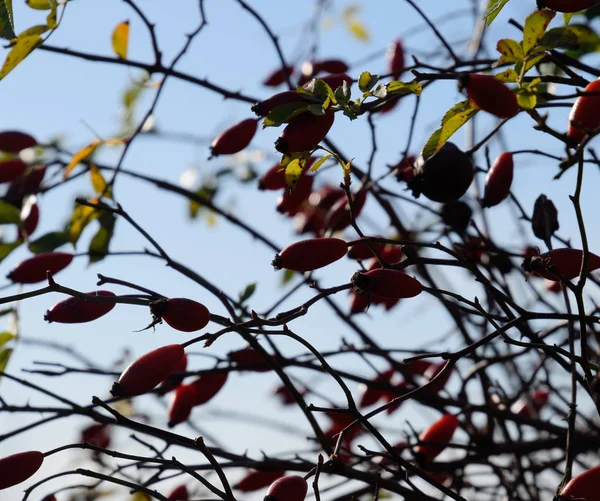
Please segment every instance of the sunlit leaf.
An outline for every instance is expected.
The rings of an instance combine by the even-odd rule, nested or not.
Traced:
[[[419,97],[422,91],[422,85],[417,82],[409,82],[407,83],[399,81],[392,81],[386,85],[388,95],[395,94],[400,94],[413,93]]]
[[[0,261],[4,260],[10,253],[20,246],[23,242],[22,240],[16,240],[15,242],[7,243],[0,243]]]
[[[12,0],[0,0],[0,37],[7,39],[13,39],[15,36],[14,27],[14,23],[12,7]]]
[[[0,347],[4,346],[6,343],[16,338],[15,334],[10,332],[4,331],[5,332],[0,332]]]
[[[534,109],[536,105],[537,101],[536,95],[535,93],[523,91],[517,94],[517,100],[520,107],[526,109]]]
[[[308,104],[301,102],[292,102],[275,107],[263,120],[263,128],[270,127],[277,127],[294,117],[308,110]]]
[[[526,20],[523,33],[523,43],[522,41],[524,55],[527,55],[537,44],[539,40],[544,34],[549,24],[556,14],[551,11],[547,10],[538,10],[529,15]]]
[[[568,55],[572,57],[578,58],[587,53],[596,52],[600,50],[600,38],[594,30],[589,25],[575,24],[568,27],[568,29],[577,36],[578,49],[568,51]]]
[[[6,368],[8,362],[13,351],[12,349],[3,349],[0,353],[0,372],[4,372]]]
[[[110,242],[113,236],[116,217],[112,214],[103,213],[100,217],[100,226],[98,230],[91,240],[88,250],[89,256],[89,264],[102,260],[108,254]]]
[[[238,302],[242,304],[248,300],[255,292],[257,284],[256,283],[252,283],[247,285],[245,289],[239,295],[239,300]]]
[[[330,154],[325,155],[325,156],[314,162],[310,169],[311,172],[316,172],[328,159],[332,157],[332,155]]]
[[[196,196],[202,200],[206,200],[206,202],[210,202],[214,196],[217,190],[216,186],[212,185],[203,185],[195,192]],[[189,216],[192,220],[196,218],[200,210],[205,207],[203,204],[195,200],[190,200],[189,209]]]
[[[510,39],[502,39],[497,42],[497,49],[502,55],[499,60],[499,64],[510,63],[515,63],[523,60],[524,56],[523,49],[520,43],[514,40]]]
[[[361,21],[356,19],[351,19],[346,25],[347,28],[352,35],[356,38],[361,41],[369,41],[370,37],[369,33],[364,25]]]
[[[65,232],[50,232],[40,237],[34,241],[29,243],[28,247],[30,251],[34,253],[46,252],[50,252],[70,242],[68,236]]]
[[[479,110],[474,104],[467,100],[456,104],[447,112],[442,120],[442,126],[431,135],[422,151],[422,155],[424,159],[428,159],[438,151],[458,129],[477,113]]]
[[[90,222],[99,217],[99,213],[95,208],[79,204],[77,204],[74,209],[71,218],[71,220],[68,226],[68,235],[69,241],[74,245],[76,244],[84,229]]]
[[[96,139],[74,154],[71,161],[67,166],[63,174],[63,179],[66,179],[74,168],[80,163],[88,159],[95,151],[101,143],[101,140]]]
[[[25,30],[17,36],[19,37],[17,38],[23,38],[34,35],[40,35],[48,31],[49,29],[50,28],[46,25],[35,25]]]
[[[510,83],[519,81],[518,80],[518,75],[514,69],[510,68],[509,68],[504,71],[500,73],[495,74],[494,77],[495,78],[500,81]]]
[[[0,224],[19,224],[21,220],[20,213],[20,209],[19,209],[13,205],[3,201],[0,201]]]
[[[26,0],[26,2],[27,6],[33,9],[40,10],[50,10],[51,8],[51,1],[49,0]]]
[[[98,195],[105,195],[106,193],[107,183],[98,167],[92,164],[89,169],[91,182],[94,189]]]
[[[282,279],[281,281],[282,285],[285,285],[291,281],[295,274],[296,273],[292,270],[285,269],[284,272],[283,276],[282,274]]]
[[[148,494],[140,492],[137,492],[132,495],[130,501],[152,501],[152,499]]]
[[[114,30],[112,34],[112,46],[113,50],[119,58],[123,59],[127,59],[127,55],[129,36],[129,21],[125,21],[118,24]]]
[[[563,21],[565,26],[568,25],[573,15],[573,13],[563,13]]]
[[[32,35],[30,36],[22,37],[17,40],[10,50],[0,71],[0,80],[8,74],[20,63],[38,46],[43,42],[39,35]],[[1,4],[2,0],[0,0]]]
[[[489,0],[487,5],[485,17],[488,28],[494,20],[508,2],[508,0]]]
[[[378,81],[380,77],[379,75],[373,74],[367,71],[363,71],[360,76],[358,82],[359,89],[364,93],[369,92]]]
[[[50,29],[54,29],[58,25],[57,18],[57,12],[58,4],[57,0],[51,0],[51,7],[50,12],[47,16],[47,24]]]
[[[289,188],[293,188],[298,180],[304,169],[306,162],[301,158],[295,158],[286,166],[285,171],[285,180],[286,184]]]

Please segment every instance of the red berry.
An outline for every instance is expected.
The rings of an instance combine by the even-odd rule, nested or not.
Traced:
[[[578,12],[593,7],[595,3],[595,0],[538,0],[538,8],[546,7],[559,12],[568,13]]]
[[[419,281],[403,272],[398,270],[380,268],[364,272],[356,272],[352,278],[352,282],[357,290],[372,293],[387,298],[409,298],[419,295],[422,291],[422,286]]]
[[[28,195],[37,193],[44,178],[46,170],[46,165],[32,169],[28,174],[17,179],[11,183],[4,197],[5,201],[19,207],[22,205],[23,198]]]
[[[386,245],[378,242],[368,242],[360,242],[350,247],[347,255],[350,259],[359,260],[364,260],[369,259],[375,256],[372,249],[373,248],[381,254],[385,246]]]
[[[329,109],[324,115],[318,116],[308,112],[303,113],[293,118],[285,128],[275,143],[276,150],[282,153],[295,153],[313,149],[324,139],[334,123],[335,113]]]
[[[565,279],[570,280],[580,275],[583,256],[583,251],[569,248],[562,248],[552,250],[539,256],[529,257],[525,259],[522,265],[523,270],[543,277],[549,280],[557,281],[561,279],[551,271],[554,269]],[[588,268],[589,272],[593,271],[600,268],[600,256],[590,252],[588,262]]]
[[[94,424],[85,428],[81,433],[81,442],[86,443],[101,448],[106,448],[109,446],[111,438],[108,432],[108,426],[105,424]]]
[[[567,498],[582,499],[588,501],[598,501],[599,497],[599,492],[598,487],[600,483],[600,465],[584,472],[570,480],[560,493],[560,496]]]
[[[228,378],[228,372],[223,371],[213,372],[202,375],[192,383],[189,384],[194,387],[195,394],[194,403],[195,406],[204,404],[213,398],[222,388],[225,384]]]
[[[337,73],[335,74],[327,75],[319,79],[324,81],[333,91],[342,86],[345,81],[348,85],[352,85],[352,78],[348,75],[344,73]],[[303,85],[304,88],[309,89],[312,85],[312,80]]]
[[[393,73],[393,78],[397,80],[400,76],[405,67],[404,52],[402,44],[400,40],[397,40],[395,43],[391,44],[388,48],[387,56],[388,60],[388,65],[389,73]]]
[[[337,238],[315,238],[313,239],[303,240],[290,245],[277,254],[272,263],[276,269],[285,269],[302,272],[315,270],[326,266],[342,258],[347,253],[347,245],[345,241]]]
[[[189,493],[186,485],[180,485],[173,490],[166,498],[170,501],[189,501]]]
[[[544,389],[538,389],[530,394],[528,398],[522,398],[516,401],[511,407],[511,411],[520,416],[531,418],[540,411],[547,402],[550,394],[548,390]]]
[[[284,189],[287,187],[285,180],[285,169],[282,169],[279,161],[263,174],[259,180],[259,184],[258,186],[260,190],[267,190],[272,191]]]
[[[40,253],[19,263],[6,277],[16,283],[27,284],[37,283],[46,280],[46,274],[48,270],[53,275],[65,268],[70,264],[73,258],[72,254],[60,252],[50,252],[46,253]]]
[[[294,404],[296,400],[289,387],[282,384],[275,389],[273,393],[276,397],[278,397],[282,404],[286,406]],[[305,395],[307,391],[300,391],[300,395]]]
[[[58,303],[50,310],[48,310],[44,316],[44,320],[50,322],[65,323],[83,323],[95,320],[110,312],[115,306],[115,302],[93,302],[83,298],[77,297],[71,297]],[[115,297],[114,293],[104,290],[100,290],[87,293],[90,295],[100,297]]]
[[[513,178],[514,163],[512,153],[508,152],[502,152],[494,162],[487,174],[485,182],[485,187],[484,196],[482,202],[482,207],[492,207],[497,205],[508,197]]]
[[[428,369],[436,364],[426,361],[428,360],[418,359],[406,364],[404,367],[404,372],[412,377],[422,375],[424,375]]]
[[[349,68],[347,64],[343,61],[336,59],[325,59],[327,60],[322,60],[309,63],[311,66],[311,71],[305,72],[314,75],[323,72],[334,74],[342,74],[346,72]],[[304,74],[304,67],[303,72]]]
[[[430,462],[442,452],[450,442],[459,423],[457,417],[451,414],[446,414],[419,435],[419,441],[421,443],[417,446],[416,451],[417,456],[421,462]]]
[[[10,153],[18,153],[24,149],[37,145],[37,141],[31,135],[18,131],[4,131],[0,133],[0,150]]]
[[[271,73],[263,82],[263,85],[269,87],[275,87],[280,85],[286,81],[288,75],[292,74],[294,70],[294,66],[289,66],[286,68],[280,68]]]
[[[173,372],[180,363],[184,355],[184,348],[179,344],[172,344],[166,346],[160,347],[145,354],[134,361],[124,370],[117,382],[113,384],[111,392],[114,396],[121,397],[140,395],[151,390]]]
[[[21,231],[21,235],[24,239],[29,236],[34,232],[38,225],[40,213],[38,204],[35,202],[26,205],[21,212],[22,226]]]
[[[286,188],[283,195],[278,198],[277,211],[288,216],[293,216],[299,212],[304,204],[307,202],[311,194],[314,181],[314,176],[307,174],[303,174],[299,178],[292,190]]]
[[[0,490],[5,489],[18,484],[26,480],[36,473],[41,466],[44,460],[44,456],[42,452],[38,451],[28,451],[11,455],[0,459]]]
[[[27,169],[27,165],[22,160],[14,158],[6,160],[0,162],[0,183],[11,182],[20,177],[25,173]]]
[[[575,102],[569,114],[569,124],[567,136],[579,144],[588,133],[600,127],[600,95],[581,95]],[[594,80],[585,87],[584,92],[590,92],[600,93],[600,80]]]
[[[295,91],[285,91],[273,95],[265,100],[257,103],[252,106],[251,109],[256,115],[262,117],[266,116],[275,108],[282,105],[299,102],[304,102],[308,105],[310,102],[306,100],[303,96]]]
[[[360,397],[359,404],[362,408],[371,406],[378,402],[383,397],[386,392],[387,391],[379,388],[371,387],[367,384],[360,384]],[[389,369],[381,374],[378,374],[373,380],[374,383],[383,384],[385,383],[390,384],[392,378],[395,372],[394,369]]]
[[[333,231],[340,231],[350,226],[352,220],[351,215],[353,214],[356,219],[359,216],[365,204],[367,192],[364,190],[359,190],[358,192],[351,194],[353,202],[352,213],[350,211],[350,206],[348,202],[347,196],[340,197],[332,206],[325,217],[324,227]]]
[[[260,372],[270,371],[271,367],[267,363],[263,355],[258,351],[251,347],[249,347],[228,353],[228,357],[231,361],[236,363],[236,369]]]
[[[185,332],[191,332],[199,330],[205,327],[208,323],[210,319],[210,312],[203,304],[186,298],[172,298],[167,300],[165,309],[161,315],[162,319],[169,325],[177,330]]]
[[[168,410],[168,426],[172,427],[187,420],[189,417],[195,401],[196,396],[195,392],[195,388],[191,383],[186,385],[180,385],[174,394],[172,394]]]
[[[477,107],[499,118],[510,118],[516,115],[520,111],[516,96],[506,85],[491,75],[485,75],[476,74],[472,75],[466,75],[461,78],[461,83],[466,91],[470,101],[474,103]]]
[[[180,361],[177,366],[168,377],[161,382],[159,393],[161,394],[165,394],[178,387],[186,377],[182,373],[186,371],[188,362],[188,358],[185,353],[183,357]]]
[[[388,391],[383,393],[382,396],[383,400],[387,403],[391,402],[394,399],[403,395],[409,391],[407,383],[403,381],[396,385],[394,391]],[[404,402],[405,401],[399,401],[386,408],[386,414],[390,415],[399,409]]]
[[[276,480],[283,477],[285,473],[284,471],[266,471],[254,470],[247,473],[234,487],[242,492],[252,492],[267,487]]]
[[[441,391],[444,388],[452,374],[453,370],[447,370],[443,376],[439,378],[432,384],[427,387],[426,390],[429,394],[435,395]],[[422,374],[426,379],[430,381],[434,379],[444,368],[449,362],[442,362],[438,364],[430,364],[429,368]]]
[[[257,121],[253,117],[240,122],[226,130],[216,137],[211,144],[211,155],[216,156],[224,154],[234,154],[239,152],[247,147],[255,135],[257,128]]]
[[[358,293],[351,289],[350,294],[350,314],[352,315],[364,312],[366,311],[369,305],[369,299],[366,294]]]
[[[265,497],[265,501],[304,501],[308,490],[308,485],[306,481],[303,477],[296,475],[291,475],[280,478],[271,484],[267,492],[267,496]]]

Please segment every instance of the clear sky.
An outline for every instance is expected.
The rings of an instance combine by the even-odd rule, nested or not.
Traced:
[[[0,84],[0,129],[28,130],[43,142],[62,135],[66,146],[75,152],[98,135],[111,138],[120,127],[121,95],[137,72],[121,66],[85,61],[37,50]],[[274,252],[218,217],[214,228],[201,219],[189,221],[185,200],[121,176],[115,190],[124,209],[162,245],[169,254],[235,296],[250,283],[259,283],[250,305],[259,312],[267,308],[286,290],[270,264]],[[138,137],[123,162],[126,168],[176,183],[191,168],[204,180],[233,160],[224,157],[208,161],[208,142],[224,128],[252,115],[248,104],[225,100],[205,89],[170,78],[155,113],[157,129],[170,135],[185,133],[198,138],[195,142]],[[265,97],[271,94],[259,82],[279,64],[272,44],[258,23],[233,0],[206,0],[207,25],[177,69],[251,96]],[[153,331],[135,332],[148,324],[151,317],[145,308],[121,305],[97,322],[81,325],[45,324],[42,314],[61,298],[55,293],[20,303],[20,332],[24,338],[59,342],[85,354],[103,367],[110,367],[128,349],[132,358],[156,347],[190,338],[162,324]],[[352,37],[341,23],[341,10],[350,3],[335,0],[319,35],[319,57],[339,57],[350,63],[353,78],[366,70],[376,73],[385,72],[384,49],[389,42],[402,37],[408,53],[428,62],[437,43],[411,7],[405,2],[363,2],[358,16],[371,35],[367,44]],[[307,448],[304,438],[217,414],[233,406],[241,413],[282,419],[289,425],[308,432],[307,424],[297,411],[282,410],[268,393],[277,380],[272,374],[234,374],[214,403],[193,411],[194,422],[237,452],[254,454]],[[110,37],[115,25],[126,19],[131,20],[130,59],[151,62],[152,53],[145,27],[122,0],[80,0],[69,3],[63,23],[47,43],[111,57]],[[96,272],[135,282],[169,296],[189,297],[203,302],[216,313],[225,314],[220,304],[195,284],[151,258],[111,257],[89,267],[83,257],[56,277],[59,283],[83,291],[95,290]],[[451,348],[456,341],[448,334],[447,319],[432,297],[421,295],[386,315],[376,308],[358,320],[384,347],[441,349]],[[517,155],[514,191],[529,212],[539,193],[545,193],[560,209],[561,234],[580,244],[569,196],[574,186],[574,169],[560,183],[551,181],[558,166],[531,155]],[[264,233],[281,248],[297,239],[289,221],[275,212],[276,195],[227,178],[216,201]],[[106,398],[112,381],[105,377],[73,375],[56,378],[28,375],[20,370],[35,368],[34,361],[58,361],[77,366],[78,362],[56,351],[19,343],[7,369],[13,375],[25,377],[85,405],[95,395]],[[270,2],[251,2],[279,36],[287,60],[301,63],[313,41],[304,26],[311,14],[314,2]],[[198,22],[197,1],[143,0],[139,5],[157,26],[159,44],[169,62]],[[385,172],[405,146],[415,98],[408,98],[393,113],[374,118],[379,136],[375,172]],[[46,450],[77,440],[84,420],[70,417],[0,443],[0,456],[31,448]],[[424,92],[412,150],[417,154],[448,108],[463,98],[454,81],[441,81]],[[360,341],[319,304],[306,317],[296,320],[291,327],[321,350],[337,348],[342,337],[351,344]],[[433,18],[447,39],[459,47],[471,34],[470,1],[422,0],[418,4]],[[73,195],[93,195],[89,179],[85,176],[40,198],[41,222],[35,236],[58,229],[71,215]],[[329,137],[359,166],[364,166],[370,153],[370,133],[364,117],[354,122],[339,116]],[[560,154],[560,145],[532,129],[533,121],[523,112],[502,130],[509,150],[537,148]],[[597,195],[598,171],[586,172],[583,206],[592,250],[600,248]],[[410,404],[391,419],[378,421],[393,442],[408,420],[418,429],[438,417],[437,412]],[[519,32],[506,23],[511,16],[522,22],[536,2],[511,2],[486,35],[491,42],[503,37],[519,38]],[[192,368],[209,368],[212,360],[203,355],[222,355],[245,344],[236,334],[229,334],[205,351],[199,344],[189,350]],[[514,213],[507,204],[490,210],[490,225],[498,243],[523,242],[519,230],[506,219]],[[55,405],[50,400],[3,379],[0,383],[0,394],[7,402]],[[111,250],[140,250],[149,245],[123,221],[118,221]],[[357,267],[347,259],[315,274],[323,287],[346,283]],[[84,452],[59,454],[50,458],[36,478],[80,465]],[[28,9],[21,0],[15,0],[16,32],[43,21],[45,14]],[[258,132],[246,158],[263,153],[272,157],[277,129]],[[371,199],[365,208],[364,229],[376,235],[385,228],[386,220]],[[460,288],[468,298],[482,291],[462,273],[445,277],[449,288]],[[165,410],[151,397],[136,399],[136,406],[166,426]],[[0,413],[0,434],[39,417],[34,415]],[[336,366],[368,375],[373,373],[358,357],[342,356],[335,358]],[[29,254],[20,249],[0,263],[0,277]],[[477,137],[482,138],[495,124],[489,117],[479,116],[475,124]],[[344,401],[340,390],[325,380],[319,388],[341,406]],[[568,109],[552,111],[550,123],[565,130]],[[334,168],[320,176],[320,182],[340,183],[342,173]],[[302,290],[280,308],[296,306],[313,294]],[[136,119],[140,119],[154,93],[149,90],[140,102]],[[20,500],[20,487],[1,493],[2,501]],[[407,220],[430,217],[403,204]],[[94,230],[87,228],[76,250],[84,251]],[[280,343],[288,355],[301,351],[293,342]],[[496,140],[489,145],[492,159],[503,149]],[[114,162],[116,152],[104,152],[99,158],[107,163]],[[126,431],[120,435],[124,449],[133,447]],[[181,424],[176,430],[192,437],[199,434]],[[260,173],[273,163],[267,160],[254,165]],[[463,15],[449,18],[449,9],[464,9]],[[461,130],[452,141],[463,146],[465,138]],[[347,297],[343,293],[335,301],[347,309]],[[527,227],[526,240],[541,246]],[[49,491],[48,487],[32,497],[34,501]],[[486,57],[496,57],[493,42]],[[311,378],[315,375],[294,371],[298,376]],[[16,293],[14,286],[3,294]],[[481,154],[476,160],[485,167]]]

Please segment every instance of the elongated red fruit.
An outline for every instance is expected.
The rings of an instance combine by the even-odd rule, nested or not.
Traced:
[[[369,259],[375,257],[372,249],[374,249],[380,253],[384,250],[385,244],[377,242],[370,242],[364,241],[351,246],[347,254],[350,259],[359,260],[364,260]]]
[[[268,486],[278,479],[283,477],[285,473],[284,471],[270,471],[252,470],[245,475],[234,487],[242,492],[252,492],[264,488]]]
[[[117,397],[123,397],[140,395],[151,390],[173,372],[175,368],[179,365],[184,354],[184,348],[179,344],[173,344],[161,347],[145,354],[134,361],[123,371],[118,381],[114,383],[110,393]]]
[[[195,401],[195,387],[189,384],[179,386],[174,394],[172,394],[168,410],[168,426],[172,427],[187,420],[189,417]]]
[[[209,373],[202,375],[190,384],[194,387],[195,394],[194,401],[195,406],[204,404],[210,400],[220,391],[227,381],[228,376],[228,372],[222,371]]]
[[[280,478],[271,484],[263,501],[304,501],[308,490],[308,485],[306,481],[303,477],[296,475],[291,475]]]
[[[303,240],[290,245],[277,254],[273,260],[272,264],[276,269],[280,269],[284,268],[290,270],[303,272],[315,270],[328,265],[342,258],[347,253],[347,245],[345,241],[337,238],[315,238],[313,239]]]
[[[78,297],[71,297],[58,303],[50,310],[45,313],[44,319],[50,323],[54,322],[61,323],[83,323],[93,321],[101,317],[111,311],[115,307],[115,302],[96,302]],[[114,292],[103,290],[88,292],[88,295],[100,297],[115,297]]]
[[[367,192],[364,190],[359,190],[359,191],[351,195],[353,200],[353,212],[351,213],[348,201],[347,196],[341,197],[332,205],[325,218],[324,227],[333,231],[339,231],[350,226],[353,214],[356,219],[360,214],[366,201]]]
[[[334,91],[339,87],[343,85],[344,81],[348,83],[348,85],[352,85],[353,80],[350,76],[344,73],[338,73],[334,74],[328,75],[318,79],[322,80]],[[303,85],[304,88],[310,90],[314,85],[312,80]]]
[[[6,160],[0,162],[0,183],[11,182],[20,177],[25,173],[27,169],[27,165],[22,160],[14,158]]]
[[[356,272],[352,278],[352,282],[357,290],[372,293],[387,298],[409,298],[419,295],[422,291],[422,286],[419,281],[403,272],[398,270],[380,268],[364,272]]]
[[[517,114],[520,110],[516,96],[505,84],[495,78],[491,75],[485,75],[476,74],[472,75],[466,75],[461,78],[461,84],[465,89],[470,100],[479,108],[500,118],[510,118]]]
[[[10,184],[3,199],[7,202],[19,207],[21,207],[23,200],[27,195],[34,194],[38,192],[43,181],[46,171],[46,166],[38,166],[25,175],[17,179]]]
[[[363,383],[359,386],[360,396],[359,405],[364,408],[372,405],[378,402],[383,397],[386,392],[386,389],[376,388]],[[392,378],[394,374],[394,369],[389,369],[384,372],[376,376],[373,380],[374,383],[381,384],[385,383],[390,384]]]
[[[281,169],[281,164],[278,162],[263,174],[259,180],[259,184],[258,186],[260,190],[265,190],[274,191],[284,189],[287,187],[285,180],[285,169]]]
[[[280,68],[274,71],[268,76],[267,76],[263,82],[263,85],[269,87],[275,87],[280,85],[286,81],[287,76],[292,74],[294,70],[294,66],[288,66],[285,68]]]
[[[4,131],[0,133],[0,150],[11,153],[18,153],[24,149],[37,145],[36,139],[29,134],[18,131]]]
[[[420,444],[416,447],[416,454],[419,460],[423,462],[430,462],[444,450],[450,442],[459,423],[457,417],[451,414],[444,414],[441,418],[420,434],[419,439]]]
[[[256,133],[257,127],[257,120],[253,118],[249,118],[240,122],[226,130],[216,137],[211,144],[211,155],[216,156],[224,154],[234,154],[240,152],[248,146]]]
[[[38,203],[34,202],[25,206],[24,206],[21,212],[22,226],[21,224],[20,233],[22,238],[26,238],[32,234],[38,226],[40,214]]]
[[[175,488],[166,498],[170,501],[189,501],[189,493],[187,488],[184,484]]]
[[[229,353],[227,358],[236,363],[236,369],[258,372],[266,372],[271,370],[271,368],[266,361],[263,355],[258,351],[251,347],[248,347],[243,349],[237,350]]]
[[[161,316],[166,323],[177,330],[185,332],[191,332],[199,330],[205,327],[208,323],[210,319],[210,311],[202,304],[193,300],[185,298],[171,298],[166,301],[166,307]]]
[[[308,201],[311,194],[314,181],[314,176],[307,174],[303,174],[299,178],[292,190],[286,188],[282,196],[278,197],[277,211],[288,216],[293,216],[298,213],[301,209]]]
[[[320,72],[324,72],[334,74],[343,74],[348,71],[349,67],[344,61],[337,59],[326,59],[312,63],[312,73],[316,74]]]
[[[0,490],[5,489],[18,484],[26,480],[36,473],[43,463],[44,457],[42,452],[38,451],[28,451],[17,453],[0,459]]]
[[[405,67],[405,63],[403,46],[400,40],[398,40],[389,45],[387,53],[388,67],[389,73],[392,73],[395,80],[399,79],[400,76]]]
[[[600,484],[600,465],[584,472],[570,480],[560,493],[559,495],[567,498],[582,499],[588,501],[598,501],[600,498],[600,492],[598,487]]]
[[[450,378],[452,374],[453,370],[451,369],[445,372],[442,376],[437,379],[433,383],[426,387],[425,391],[432,395],[438,394],[445,386]],[[434,379],[445,367],[449,362],[442,362],[438,363],[430,363],[430,365],[427,369],[423,374],[426,379],[430,381]]]
[[[263,117],[268,115],[275,107],[290,103],[303,102],[309,104],[310,102],[302,97],[302,95],[295,91],[283,91],[253,105],[250,109],[258,116]]]
[[[184,372],[186,371],[188,362],[188,358],[185,353],[183,357],[179,363],[173,371],[173,372],[168,375],[167,378],[162,381],[158,393],[162,395],[167,393],[178,387],[182,382],[185,378]]]
[[[511,407],[511,411],[518,415],[531,418],[540,411],[547,402],[550,394],[548,390],[544,389],[537,389],[529,395],[529,398],[522,398],[516,401]]]
[[[16,283],[29,284],[37,283],[46,280],[46,272],[48,271],[53,275],[65,268],[70,264],[73,258],[72,254],[60,252],[50,252],[46,253],[40,253],[19,263],[6,277]]]
[[[522,265],[523,270],[543,277],[549,280],[557,281],[561,279],[552,272],[553,267],[564,279],[570,280],[580,275],[583,256],[583,251],[569,248],[562,248],[552,250],[539,256],[535,256],[526,258]],[[600,268],[600,256],[590,252],[588,262],[588,268],[589,272],[593,271]]]
[[[325,138],[334,123],[335,113],[328,110],[325,115],[319,116],[307,112],[293,118],[285,128],[275,143],[276,150],[282,153],[295,153],[313,149]]]
[[[595,0],[538,0],[538,8],[546,7],[559,12],[568,13],[578,12],[593,7],[595,3]]]
[[[598,95],[583,95],[577,98],[569,114],[569,123],[567,136],[578,144],[582,141],[589,131],[592,131],[600,127],[600,94]],[[584,92],[593,92],[600,93],[600,80],[594,80],[585,87]]]
[[[514,163],[512,153],[508,152],[502,152],[494,162],[487,174],[485,182],[485,187],[484,196],[482,202],[482,207],[492,207],[497,205],[508,197],[513,178]]]
[[[91,425],[82,430],[80,439],[82,443],[87,443],[94,446],[102,448],[107,448],[110,444],[111,439],[108,426],[105,424],[101,424],[98,423]]]

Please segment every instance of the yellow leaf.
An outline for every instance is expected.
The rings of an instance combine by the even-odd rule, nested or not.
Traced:
[[[71,172],[79,163],[88,159],[94,152],[101,143],[101,140],[96,139],[76,153],[74,155],[71,161],[66,168],[62,179],[66,179]]]
[[[33,9],[40,10],[50,10],[51,8],[51,4],[50,0],[26,0],[26,2],[27,6]]]
[[[125,21],[117,25],[113,32],[112,37],[112,47],[117,56],[122,59],[127,59],[127,54],[129,35],[129,21]]]
[[[103,176],[98,167],[92,165],[90,168],[90,176],[93,188],[100,196],[106,194],[106,190],[107,184]]]
[[[289,188],[293,188],[298,180],[303,171],[305,164],[301,158],[295,158],[287,165],[285,171],[285,176],[284,174],[286,184]]]
[[[9,73],[34,50],[38,46],[42,43],[42,38],[37,34],[18,38],[16,42],[12,47],[6,58],[6,59],[0,71],[0,79],[4,78]]]
[[[104,145],[109,146],[116,146],[125,144],[125,140],[121,138],[114,138],[112,139],[108,139],[103,142]]]
[[[131,501],[152,501],[152,500],[148,494],[140,492],[135,492],[137,493],[134,493],[131,499]]]
[[[131,400],[126,399],[124,400],[118,401],[111,404],[111,407],[120,414],[126,417],[130,417],[134,414],[135,410],[132,404]]]
[[[53,29],[54,29],[58,26],[57,17],[57,12],[58,4],[57,0],[51,0],[50,2],[51,6],[51,10],[49,14],[47,16],[47,22],[48,28]]]
[[[362,41],[368,41],[370,38],[369,33],[361,22],[355,19],[351,20],[347,23],[347,27],[351,34],[355,36],[358,39]]]
[[[99,213],[95,208],[78,204],[75,208],[72,214],[68,229],[68,235],[69,241],[74,245],[76,244],[81,234],[85,228],[93,219],[97,219],[99,217]],[[98,198],[87,200],[91,203],[98,203]]]

